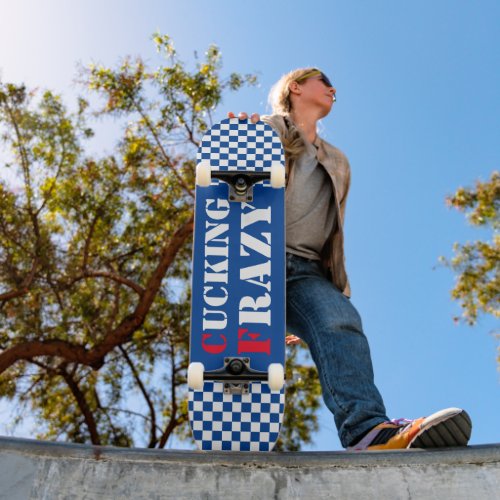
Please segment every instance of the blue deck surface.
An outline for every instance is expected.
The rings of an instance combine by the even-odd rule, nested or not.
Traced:
[[[274,189],[267,180],[254,185],[253,201],[246,203],[228,201],[228,184],[214,179],[209,187],[196,187],[196,202],[193,257],[190,360],[203,362],[206,370],[221,368],[225,356],[251,356],[252,368],[265,371],[271,362],[283,363],[285,352],[285,255],[284,188]],[[233,120],[225,120],[212,128],[202,141],[198,154],[198,161],[209,161],[213,170],[228,171],[269,171],[273,162],[283,162],[284,158],[282,147],[276,134],[267,124]]]
[[[283,189],[277,190],[261,184],[254,186],[254,199],[251,203],[223,202],[227,199],[228,185],[222,183],[204,188],[196,187],[196,210],[192,291],[191,361],[203,361],[206,371],[222,367],[224,357],[251,355],[252,367],[259,370],[266,370],[270,362],[284,362],[285,313],[284,296],[285,274]]]

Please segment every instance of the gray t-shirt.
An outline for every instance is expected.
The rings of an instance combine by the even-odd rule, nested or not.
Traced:
[[[323,247],[334,227],[335,219],[335,207],[332,182],[328,174],[317,160],[315,145],[306,142],[306,150],[294,165],[293,182],[288,185],[286,195],[286,251],[299,256],[314,260],[320,260],[320,254]]]

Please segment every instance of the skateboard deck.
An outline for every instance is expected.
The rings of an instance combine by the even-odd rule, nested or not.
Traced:
[[[191,428],[198,447],[203,450],[271,451],[278,437],[284,413],[284,383],[267,383],[272,368],[283,371],[285,361],[285,240],[284,207],[284,152],[279,138],[272,128],[262,122],[254,124],[247,120],[227,119],[212,127],[203,138],[197,154],[197,175],[192,276],[190,363],[188,374],[189,396],[188,405]],[[272,176],[283,171],[283,186],[277,188]],[[209,179],[201,180],[208,170]],[[198,371],[193,376],[195,364]]]

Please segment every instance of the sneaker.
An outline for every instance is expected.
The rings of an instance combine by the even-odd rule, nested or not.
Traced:
[[[348,451],[401,449],[408,448],[431,448],[461,446],[466,446],[470,438],[472,426],[471,420],[466,411],[458,408],[449,408],[435,413],[430,416],[419,418],[414,420],[400,419],[382,423],[373,428],[354,446],[347,448]]]

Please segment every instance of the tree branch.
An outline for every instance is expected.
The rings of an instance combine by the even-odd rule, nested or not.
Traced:
[[[29,341],[18,344],[0,353],[0,374],[2,373],[19,360],[29,360],[37,356],[58,356],[69,362],[75,362],[89,366],[94,369],[98,369],[102,367],[106,355],[116,347],[128,341],[136,330],[142,325],[153,303],[160,288],[163,279],[168,269],[174,260],[177,253],[191,234],[193,230],[193,214],[190,219],[180,228],[176,232],[162,250],[159,263],[149,280],[146,288],[132,314],[124,318],[116,328],[106,334],[103,340],[94,347],[90,349],[64,341],[56,340]]]
[[[85,396],[78,386],[76,382],[66,370],[64,366],[60,366],[58,372],[62,376],[72,393],[84,418],[91,437],[91,441],[93,445],[99,445],[101,444],[96,422],[93,414],[85,398]]]
[[[168,423],[160,439],[159,448],[163,449],[165,446],[170,436],[174,430],[181,422],[177,417],[178,407],[176,395],[176,391],[177,387],[176,380],[175,357],[175,347],[173,344],[170,353],[171,379],[171,415]]]
[[[98,207],[95,214],[90,226],[89,232],[85,241],[82,268],[84,271],[87,267],[89,250],[92,237],[98,220],[101,214],[101,207]]]
[[[147,448],[154,448],[157,442],[156,433],[156,414],[154,406],[138,373],[132,361],[124,347],[120,345],[119,348],[123,355],[142,394],[149,408],[150,416],[151,414],[150,423],[150,440]]]
[[[66,153],[66,149],[63,145],[61,155],[61,159],[57,168],[56,174],[53,180],[49,189],[44,197],[44,200],[40,206],[37,210],[35,214],[37,216],[42,212],[49,200],[53,192],[56,185],[57,180],[61,172],[63,164],[65,159]]]
[[[108,271],[86,270],[79,278],[81,279],[89,277],[100,277],[107,278],[117,283],[122,284],[130,288],[136,292],[141,298],[145,292],[144,288],[139,285],[133,281],[129,279]],[[78,279],[73,280],[77,281]]]
[[[152,125],[148,116],[144,112],[140,104],[134,99],[133,95],[129,93],[129,97],[131,98],[135,105],[138,112],[144,121],[154,140],[161,154],[164,159],[166,164],[174,173],[179,183],[188,194],[194,199],[194,193],[184,181],[175,168],[165,150],[161,142],[155,129]]]
[[[24,144],[24,139],[13,111],[5,99],[5,108],[14,128],[18,143],[19,154],[21,159],[21,165],[24,176],[27,201],[27,209],[32,222],[36,241],[37,256],[39,255],[40,245],[40,230],[37,217],[37,213],[33,211],[32,200],[33,195],[32,188],[29,159]]]
[[[111,197],[113,193],[109,192],[102,201],[95,211],[95,214],[90,226],[89,232],[85,240],[82,268],[85,272],[88,262],[89,251],[91,242],[97,223],[103,212],[103,207],[105,207],[109,198]]]
[[[21,285],[17,290],[13,290],[0,294],[0,302],[5,302],[14,298],[24,295],[28,292],[31,285],[34,279],[37,269],[39,260],[35,257],[33,261],[32,267],[28,275],[26,276]]]

